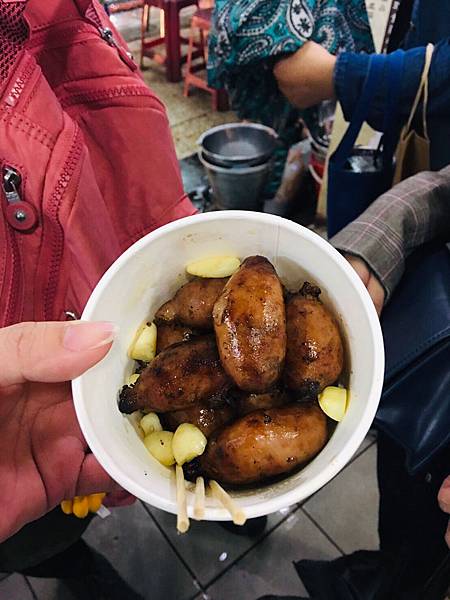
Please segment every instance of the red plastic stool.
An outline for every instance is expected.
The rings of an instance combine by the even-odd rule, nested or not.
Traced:
[[[201,88],[208,92],[212,95],[212,102],[213,110],[228,110],[228,98],[225,90],[219,90],[209,87],[205,79],[196,74],[197,71],[206,70],[207,64],[207,39],[212,23],[212,8],[200,8],[192,16],[185,75],[184,96],[188,98],[190,86]],[[197,44],[200,49],[202,60],[200,64],[193,65],[195,54],[194,49],[196,45],[195,37],[198,31],[199,41]]]
[[[166,65],[166,76],[168,81],[176,82],[181,80],[181,64],[187,60],[181,54],[181,42],[188,43],[187,39],[182,37],[180,33],[180,11],[187,6],[197,5],[197,0],[144,0],[141,25],[141,69],[143,66],[143,61],[146,56]],[[150,7],[156,7],[162,11],[161,16],[160,36],[153,39],[147,39],[147,33],[149,28],[150,12]],[[154,47],[165,44],[165,56],[155,52]],[[201,55],[198,50],[197,56]]]

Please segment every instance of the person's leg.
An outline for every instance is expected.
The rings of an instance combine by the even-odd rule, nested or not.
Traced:
[[[86,600],[143,600],[119,575],[105,558],[86,544],[81,538],[93,517],[89,516],[85,519],[78,519],[72,515],[65,515],[58,507],[40,519],[27,525],[23,529],[0,545],[0,572],[10,573],[15,572],[28,576],[63,580],[66,586],[70,588],[74,596]]]
[[[443,479],[450,473],[450,448],[446,448],[432,460],[425,471],[413,476],[409,474],[405,466],[405,453],[398,445],[385,435],[379,433],[378,442],[378,480],[380,492],[379,525],[380,547],[383,556],[387,558],[392,568],[392,577],[391,588],[385,588],[379,598],[388,598],[390,593],[395,598],[414,598],[413,594],[418,594],[428,579],[437,569],[448,554],[448,549],[445,543],[444,536],[449,516],[440,510],[437,500],[438,491]]]
[[[434,573],[443,578],[442,584],[447,583],[448,566],[441,565],[449,553],[444,539],[448,516],[440,511],[437,501],[438,488],[450,471],[450,448],[445,449],[431,461],[426,472],[413,476],[409,475],[405,465],[405,453],[398,445],[381,433],[378,437],[378,482],[380,490],[379,524],[380,552],[357,552],[333,561],[301,561],[295,564],[303,583],[314,600],[440,600],[441,581],[435,578],[433,585],[424,589],[427,582]],[[441,567],[441,575],[437,574]]]
[[[21,574],[32,577],[65,579],[70,578],[81,578],[86,576],[92,571],[92,554],[90,549],[82,539],[80,539],[61,552],[31,567],[25,568],[20,570]]]
[[[88,526],[92,517],[84,519],[78,519],[71,515],[65,515],[58,506],[45,516],[23,527],[19,532],[0,544],[0,572],[10,573],[15,572],[21,572],[26,569],[33,567],[48,560],[52,557],[64,551],[78,541]]]
[[[32,577],[55,578],[61,580],[64,585],[71,590],[72,595],[83,600],[144,600],[141,596],[134,591],[121,577],[110,563],[104,557],[87,545],[84,540],[80,539],[64,551],[35,566],[22,570],[21,574]]]

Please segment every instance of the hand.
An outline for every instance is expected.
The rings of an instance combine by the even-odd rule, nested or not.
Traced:
[[[442,485],[438,494],[438,499],[440,507],[444,512],[450,514],[450,475],[444,481]],[[445,536],[445,541],[450,549],[450,521]]]
[[[378,315],[380,315],[385,301],[385,292],[383,287],[377,278],[362,259],[352,255],[344,255],[347,260],[358,274],[369,293],[375,306]]]
[[[320,103],[325,100],[329,100],[335,98],[334,79],[334,71],[336,58],[316,42],[308,41],[296,52],[288,57],[277,62],[274,68],[274,74],[277,80],[280,90],[293,105],[303,109]]]
[[[0,487],[2,491],[2,508],[0,512],[0,542],[10,536],[25,524],[45,514],[65,499],[97,492],[115,491],[120,487],[108,476],[88,449],[77,422],[71,396],[70,383],[65,383],[82,373],[102,359],[109,350],[114,334],[114,327],[109,323],[68,322],[64,323],[24,323],[0,330]]]

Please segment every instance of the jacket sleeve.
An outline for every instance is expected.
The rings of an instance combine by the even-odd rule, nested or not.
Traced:
[[[342,53],[337,60],[334,75],[335,86],[337,97],[341,104],[346,120],[349,121],[360,96],[369,66],[370,54]],[[446,115],[450,117],[450,37],[441,41],[435,46],[429,76],[429,95],[428,112],[429,116],[440,115]],[[419,47],[405,51],[405,59],[401,90],[401,98],[399,103],[401,114],[406,119],[410,112],[417,91],[423,68],[425,56],[425,47]],[[383,121],[387,95],[387,60],[385,66],[386,75],[383,79],[384,83],[379,89],[372,102],[368,119],[369,124],[378,131],[383,131]]]
[[[450,242],[450,166],[438,172],[422,172],[402,182],[378,198],[363,214],[337,234],[330,241],[340,251],[357,256],[363,259],[376,275],[385,289],[387,302],[403,274],[405,259],[416,248],[427,242],[441,238],[446,242]]]

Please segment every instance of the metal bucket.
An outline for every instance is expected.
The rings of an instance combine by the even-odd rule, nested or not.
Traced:
[[[209,163],[202,154],[202,152],[199,152],[199,159],[203,165],[207,173],[213,192],[214,198],[218,206],[223,209],[260,210],[262,205],[261,198],[262,191],[271,171],[272,163],[270,161],[258,166],[242,168],[225,168]]]
[[[274,152],[277,144],[277,134],[272,128],[256,123],[230,123],[217,126],[203,133],[197,142],[201,149],[204,157],[210,164],[228,168],[239,166],[243,168],[265,164],[270,159]]]

